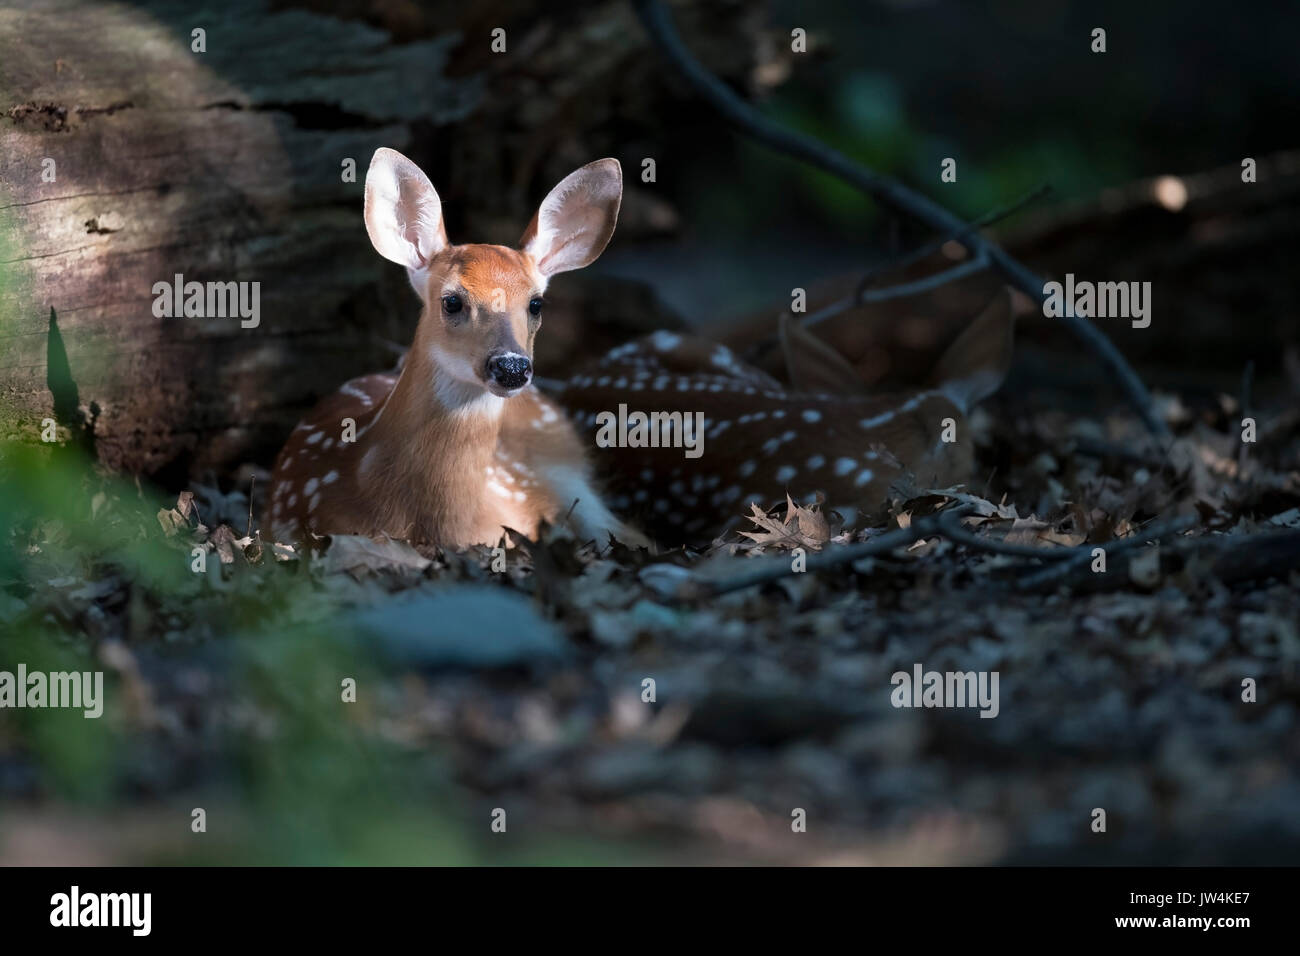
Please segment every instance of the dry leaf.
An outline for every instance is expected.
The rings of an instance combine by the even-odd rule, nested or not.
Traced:
[[[164,533],[169,537],[176,534],[187,526],[184,517],[175,509],[160,509],[157,514],[157,518]]]
[[[234,553],[236,538],[231,528],[224,524],[217,527],[210,537],[209,542],[217,552],[222,564],[230,564],[234,562]]]
[[[1012,526],[1007,532],[1003,539],[1005,543],[1024,546],[1037,546],[1040,542],[1040,533],[1049,526],[1044,522],[1032,516],[1027,518],[1017,518],[1012,521]]]
[[[994,517],[1011,520],[1019,518],[1015,505],[996,504],[981,497],[959,491],[955,487],[946,489],[928,489],[925,493],[951,499],[975,507],[975,517]]]
[[[787,493],[787,505],[784,519],[768,515],[757,503],[751,503],[752,514],[746,517],[762,530],[758,532],[739,531],[742,536],[752,540],[757,548],[772,546],[788,549],[805,548],[820,550],[831,538],[832,532],[821,512],[814,507],[806,508],[794,502]]]

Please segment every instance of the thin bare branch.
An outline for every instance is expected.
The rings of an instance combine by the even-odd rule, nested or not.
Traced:
[[[975,511],[972,505],[961,505],[913,520],[909,527],[895,529],[859,543],[837,547],[806,557],[803,573],[825,570],[866,558],[888,554],[928,537],[943,537],[955,543],[993,553],[1052,562],[1006,585],[1019,590],[1042,590],[1064,584],[1090,564],[1096,545],[1049,549],[1013,545],[978,537],[961,526],[961,520]],[[779,580],[795,573],[791,557],[787,555],[750,559],[742,571],[726,577],[709,577],[679,566],[665,564],[651,565],[641,571],[642,580],[666,600],[683,601],[706,599]],[[1196,524],[1195,516],[1184,516],[1167,521],[1155,523],[1127,538],[1104,544],[1108,561],[1146,544],[1187,531]]]
[[[948,243],[957,239],[954,235],[947,235],[930,241],[903,255],[875,265],[866,272],[860,281],[854,296],[846,297],[821,309],[801,320],[803,325],[812,325],[867,303],[918,294],[986,268],[989,260],[973,260],[915,282],[869,291],[870,284],[885,273],[902,269],[924,260],[937,253]],[[1012,203],[990,211],[972,223],[975,227],[984,228],[1002,220],[1052,191],[1049,184],[1043,184]]]
[[[795,573],[789,556],[750,558],[745,568],[737,574],[723,578],[710,578],[673,565],[651,565],[642,571],[642,581],[657,590],[662,597],[672,600],[691,600],[715,596],[774,581]],[[931,515],[913,520],[910,526],[883,533],[866,541],[837,547],[809,556],[805,564],[805,572],[825,570],[865,558],[889,553],[899,548],[906,547],[923,538],[941,534],[939,521],[941,515]],[[972,513],[971,505],[962,505],[945,512],[960,516]]]
[[[859,286],[859,290],[852,295],[831,304],[804,318],[801,324],[811,326],[861,305],[921,294],[988,268],[990,260],[982,251],[973,258],[950,268],[915,281],[877,289],[866,289],[861,287],[875,277],[867,276]]]
[[[731,124],[767,146],[830,173],[874,197],[880,204],[914,219],[941,234],[950,235],[968,249],[973,259],[986,254],[992,267],[1012,285],[1039,302],[1045,301],[1044,280],[1002,249],[979,234],[977,226],[969,224],[930,199],[849,159],[838,151],[769,120],[700,64],[680,39],[661,0],[631,0],[641,20],[657,47],[693,88]],[[1162,439],[1170,438],[1169,429],[1156,412],[1148,390],[1105,333],[1086,319],[1073,316],[1059,318],[1095,354],[1121,388],[1150,431]]]
[[[962,523],[963,515],[958,514],[958,509],[950,509],[939,513],[938,529],[940,533],[950,541],[973,549],[1006,556],[1053,561],[1058,561],[1075,557],[1079,549],[1072,547],[1048,548],[1010,544],[1002,540],[982,537],[968,530]]]
[[[1080,546],[1070,560],[1039,570],[1020,579],[1016,587],[1021,590],[1039,590],[1051,588],[1065,583],[1090,565],[1095,547],[1102,547],[1108,562],[1119,556],[1149,543],[1187,531],[1197,523],[1195,516],[1185,515],[1168,521],[1153,523],[1129,537],[1101,545]]]
[[[945,236],[930,241],[908,252],[876,264],[869,268],[860,279],[855,296],[846,297],[807,316],[792,316],[802,325],[812,325],[869,301],[863,298],[871,284],[884,274],[906,268],[939,252],[944,245],[955,239],[951,236]],[[990,211],[972,223],[979,227],[986,227],[1000,221],[1051,191],[1050,185],[1044,184],[1022,196],[1013,203]],[[774,335],[758,341],[749,351],[747,359],[758,364],[768,352],[779,344],[779,338]],[[927,287],[909,288],[895,295],[883,295],[881,300],[927,291]],[[963,273],[948,270],[941,274],[944,278],[935,286],[960,278]],[[926,283],[937,277],[928,277],[918,282]],[[981,268],[988,267],[986,261]]]

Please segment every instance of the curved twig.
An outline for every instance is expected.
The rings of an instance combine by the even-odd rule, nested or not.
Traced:
[[[988,268],[990,263],[988,257],[982,251],[973,258],[950,268],[915,281],[877,289],[864,288],[875,277],[870,275],[864,277],[854,294],[829,305],[802,320],[803,326],[811,326],[860,305],[920,294]]]
[[[929,291],[929,286],[922,287],[915,283],[873,290],[867,288],[882,275],[903,269],[922,261],[937,253],[954,237],[942,236],[901,255],[876,264],[867,269],[859,281],[856,294],[836,301],[807,316],[797,316],[792,313],[785,313],[803,325],[808,327],[866,303]],[[972,225],[983,228],[998,222],[1051,191],[1050,185],[1044,184],[1010,204],[994,209],[973,221]],[[747,359],[756,363],[761,362],[763,356],[779,344],[779,337],[774,335],[760,340],[748,351]],[[941,275],[942,282],[934,282],[935,286],[963,277],[956,267],[916,282],[927,283]],[[878,297],[870,299],[860,298],[868,294]],[[980,268],[988,268],[986,259]]]
[[[1196,524],[1196,518],[1190,514],[1166,521],[1155,523],[1129,537],[1102,544],[1080,546],[1070,560],[1039,570],[1021,579],[1018,585],[1021,589],[1036,590],[1054,586],[1064,582],[1089,565],[1094,549],[1100,546],[1105,552],[1108,560],[1153,542],[1188,530]]]
[[[1053,562],[1019,579],[1015,586],[1023,590],[1039,590],[1065,582],[1091,562],[1096,547],[1103,547],[1110,559],[1144,545],[1189,530],[1197,521],[1190,515],[1152,524],[1129,537],[1101,545],[1084,545],[1056,550],[1017,546],[980,538],[961,527],[960,520],[974,512],[972,505],[960,505],[914,520],[909,527],[895,529],[865,541],[821,552],[806,558],[804,572],[824,570],[866,558],[886,554],[928,537],[944,537],[953,542],[995,553]],[[703,577],[688,569],[668,564],[651,565],[641,571],[642,581],[665,599],[678,601],[705,599],[772,582],[796,573],[788,556],[749,559],[748,566],[737,574],[723,578]]]
[[[979,234],[978,229],[926,197],[849,159],[838,151],[769,120],[700,64],[681,41],[661,0],[631,0],[641,20],[657,47],[695,90],[729,122],[766,146],[827,171],[874,197],[879,203],[917,220],[937,232],[950,235],[968,249],[974,259],[986,254],[991,265],[1011,284],[1039,302],[1045,300],[1044,280],[1002,249]],[[1171,437],[1168,428],[1156,412],[1148,390],[1105,333],[1086,319],[1065,315],[1059,319],[1099,358],[1151,432],[1164,440]]]
[[[972,260],[936,274],[911,283],[871,290],[869,285],[886,272],[902,269],[922,261],[940,251],[943,246],[956,239],[950,234],[930,241],[903,255],[878,264],[867,270],[860,281],[855,294],[830,304],[800,320],[807,327],[864,304],[923,293],[944,283],[958,280],[969,273],[961,268],[965,265],[971,274],[989,266],[988,259]],[[983,228],[1003,220],[1051,191],[1050,184],[1043,184],[1012,203],[992,210],[970,224],[975,227]],[[979,261],[978,267],[971,264]]]
[[[767,558],[754,558],[747,562],[750,566],[733,576],[721,579],[702,577],[677,566],[651,565],[642,571],[643,582],[656,589],[663,598],[686,600],[716,596],[781,579],[795,572],[788,556]],[[974,511],[971,505],[962,505],[947,511],[913,520],[909,527],[896,529],[859,543],[841,546],[806,557],[805,571],[823,570],[909,546],[922,538],[941,534],[939,520],[942,514],[950,513],[963,516]]]
[[[1077,548],[1072,547],[1048,548],[1010,544],[1004,541],[980,537],[967,529],[960,522],[965,515],[959,515],[957,509],[949,509],[939,513],[938,528],[939,532],[950,541],[974,549],[1007,556],[1054,561],[1066,560],[1076,556]]]

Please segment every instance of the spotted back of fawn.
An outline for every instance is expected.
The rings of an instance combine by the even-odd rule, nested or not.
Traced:
[[[738,359],[728,348],[685,334],[662,332],[620,346],[567,382],[561,398],[598,449],[600,471],[609,477],[612,507],[635,520],[660,543],[709,540],[727,527],[741,524],[751,501],[766,507],[790,497],[805,504],[818,496],[848,520],[881,512],[891,484],[909,473],[918,487],[946,487],[971,480],[973,449],[966,416],[972,407],[1000,387],[1011,361],[1013,326],[1010,296],[1003,291],[942,355],[924,387],[887,394],[867,394],[855,370],[840,355],[786,316],[780,329],[790,383],[786,385]]]

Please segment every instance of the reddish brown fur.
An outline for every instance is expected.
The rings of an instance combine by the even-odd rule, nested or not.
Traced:
[[[491,347],[504,344],[531,357],[537,323],[528,319],[527,303],[544,285],[528,255],[502,247],[473,245],[447,248],[434,258],[429,270],[428,306],[400,375],[372,375],[355,379],[321,402],[294,431],[278,457],[273,473],[267,523],[278,533],[291,535],[309,529],[320,533],[387,534],[423,543],[497,543],[505,525],[533,537],[542,519],[557,524],[573,506],[569,476],[588,475],[583,447],[559,408],[530,387],[504,400],[483,392],[455,410],[440,402],[435,380],[453,389],[470,383],[450,383],[434,357],[434,349],[463,360],[468,370],[480,367]],[[455,288],[468,299],[463,320],[448,323],[439,313],[441,294]],[[355,420],[356,443],[342,442],[345,418]],[[504,292],[506,309],[497,312],[492,307],[497,288]]]
[[[596,448],[597,470],[609,481],[611,507],[635,521],[661,543],[711,539],[750,511],[751,500],[766,508],[784,499],[787,492],[797,501],[810,502],[820,491],[830,507],[848,515],[876,513],[885,502],[890,484],[910,471],[919,487],[944,487],[968,479],[972,463],[971,442],[941,443],[942,419],[954,418],[959,435],[965,435],[966,419],[954,403],[938,393],[921,398],[912,410],[897,412],[904,401],[922,393],[852,398],[829,395],[802,395],[785,390],[760,371],[738,363],[734,370],[681,370],[676,351],[662,364],[651,337],[637,343],[647,360],[632,367],[624,359],[607,359],[568,384],[563,399],[595,447],[596,412],[616,412],[619,401],[631,410],[705,413],[703,456],[692,460],[679,448]],[[640,391],[617,390],[595,384],[607,375],[642,384]],[[682,348],[715,354],[721,347],[699,339],[682,338]],[[859,422],[896,412],[876,427],[862,428]],[[804,413],[816,414],[816,422],[805,421]],[[858,480],[869,471],[872,477],[860,485]],[[796,469],[788,478],[780,469]],[[720,422],[731,423],[718,432]]]
[[[481,245],[455,247],[451,252],[451,268],[459,272],[459,280],[471,297],[481,302],[490,302],[496,289],[502,289],[511,301],[527,300],[540,284],[530,259],[523,253],[505,246]]]
[[[601,412],[617,413],[620,402],[632,411],[704,414],[703,456],[688,459],[683,448],[598,447],[596,465],[611,483],[613,507],[632,516],[662,543],[708,539],[743,521],[752,501],[766,508],[790,496],[806,504],[821,494],[829,507],[851,518],[879,514],[898,479],[909,476],[914,488],[941,488],[968,481],[974,452],[963,410],[998,388],[1010,363],[1013,321],[1006,296],[994,300],[943,355],[930,388],[866,397],[859,382],[844,381],[823,347],[802,329],[787,337],[789,364],[804,373],[814,372],[836,392],[803,393],[781,385],[764,372],[737,360],[728,348],[694,337],[662,332],[617,348],[567,384],[562,400],[598,444]],[[945,421],[952,426],[952,441],[944,441]]]

